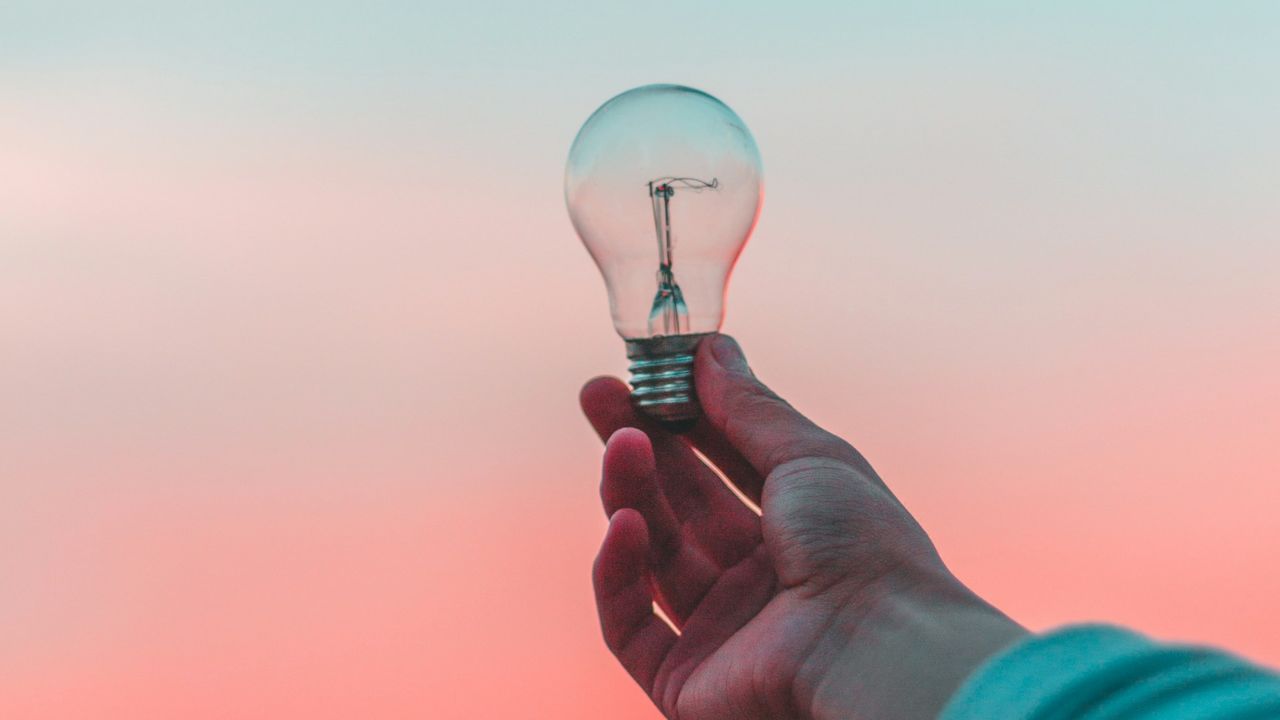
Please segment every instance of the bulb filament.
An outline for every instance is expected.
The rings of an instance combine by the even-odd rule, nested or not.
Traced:
[[[670,203],[677,187],[698,192],[705,190],[717,190],[719,186],[718,179],[714,178],[709,181],[682,177],[665,177],[650,181],[647,185],[652,204],[659,251],[659,268],[657,274],[657,291],[649,317],[648,328],[650,336],[683,334],[689,327],[688,310],[673,271],[673,237],[671,229]]]

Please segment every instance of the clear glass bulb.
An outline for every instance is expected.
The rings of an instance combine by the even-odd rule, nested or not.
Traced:
[[[677,85],[649,85],[625,92],[604,103],[583,125],[570,149],[565,178],[566,203],[574,226],[602,273],[606,282],[614,326],[626,342],[632,365],[633,398],[638,406],[658,419],[677,424],[692,422],[698,413],[691,380],[693,352],[699,339],[721,327],[728,276],[757,221],[762,201],[762,163],[754,139],[742,120],[724,103],[701,91]]]

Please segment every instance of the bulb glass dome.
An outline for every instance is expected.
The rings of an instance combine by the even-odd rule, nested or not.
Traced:
[[[607,285],[614,328],[626,340],[709,333],[719,330],[724,314],[724,294],[730,271],[756,223],[762,202],[762,164],[755,141],[743,121],[725,104],[703,92],[678,85],[650,85],[624,92],[605,103],[584,123],[570,150],[565,179],[566,202],[574,227],[600,269]]]

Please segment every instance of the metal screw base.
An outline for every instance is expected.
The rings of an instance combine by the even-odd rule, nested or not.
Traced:
[[[632,361],[630,367],[633,404],[644,413],[674,432],[682,432],[692,428],[701,412],[696,396],[693,377],[694,356],[698,343],[710,333],[699,333],[626,340],[627,357]]]

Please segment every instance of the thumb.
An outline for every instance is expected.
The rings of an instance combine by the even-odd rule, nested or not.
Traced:
[[[758,380],[752,372],[738,343],[730,336],[717,334],[703,340],[698,349],[695,365],[695,379],[699,398],[708,423],[731,443],[763,478],[782,465],[803,458],[826,458],[850,464],[861,470],[870,471],[869,465],[851,445],[816,425]]]

